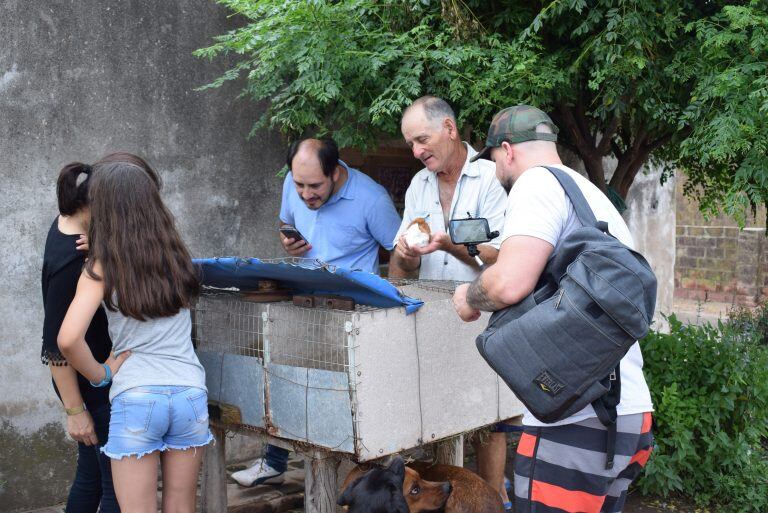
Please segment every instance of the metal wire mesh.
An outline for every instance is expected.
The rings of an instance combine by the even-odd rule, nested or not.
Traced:
[[[358,306],[355,311],[348,311],[298,307],[288,302],[261,303],[250,301],[236,292],[204,290],[192,312],[193,329],[192,336],[196,349],[259,358],[262,362],[335,371],[347,371],[349,364],[349,341],[348,332],[352,316],[355,312],[375,310],[375,307]]]
[[[348,350],[349,346],[348,332],[351,328],[351,312],[335,310],[302,308],[287,304],[271,304],[269,310],[267,328],[269,348],[269,361],[279,364],[335,371],[347,371],[349,364]]]
[[[403,278],[399,279],[393,279],[389,280],[393,285],[401,289],[408,287],[409,290],[420,289],[435,292],[440,292],[452,295],[456,288],[456,287],[465,282],[458,281],[442,280],[425,280]]]
[[[267,304],[261,303],[256,303],[243,300],[241,296],[235,293],[205,291],[198,299],[196,306],[192,311],[192,338],[196,348],[207,351],[228,353],[259,358],[263,361],[264,353],[264,326],[262,313],[266,311]]]

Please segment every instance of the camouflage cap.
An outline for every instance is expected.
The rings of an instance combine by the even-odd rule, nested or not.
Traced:
[[[473,162],[481,158],[490,160],[490,153],[492,148],[501,146],[502,142],[513,144],[532,140],[557,141],[558,128],[546,113],[534,107],[526,105],[518,105],[504,109],[495,115],[490,125],[485,148],[469,160]],[[547,125],[551,128],[553,133],[546,133],[536,132],[536,127],[542,123]]]

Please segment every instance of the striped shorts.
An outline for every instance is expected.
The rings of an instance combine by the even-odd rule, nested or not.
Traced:
[[[607,433],[605,428],[596,417],[568,425],[545,427],[534,427],[526,426],[520,439],[515,460],[514,488],[515,492],[515,513],[619,513],[623,508],[629,484],[638,476],[649,458],[652,449],[651,412],[618,416],[615,457],[613,469],[605,469]]]

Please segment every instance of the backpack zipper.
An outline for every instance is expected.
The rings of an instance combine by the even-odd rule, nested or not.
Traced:
[[[558,309],[564,295],[565,291],[564,287],[563,289],[562,287],[559,292],[559,294],[555,301],[554,306],[555,309]]]

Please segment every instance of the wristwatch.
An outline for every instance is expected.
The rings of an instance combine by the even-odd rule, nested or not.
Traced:
[[[65,408],[65,411],[68,416],[71,416],[79,414],[85,411],[86,409],[84,404],[81,405],[76,407],[70,408]]]

